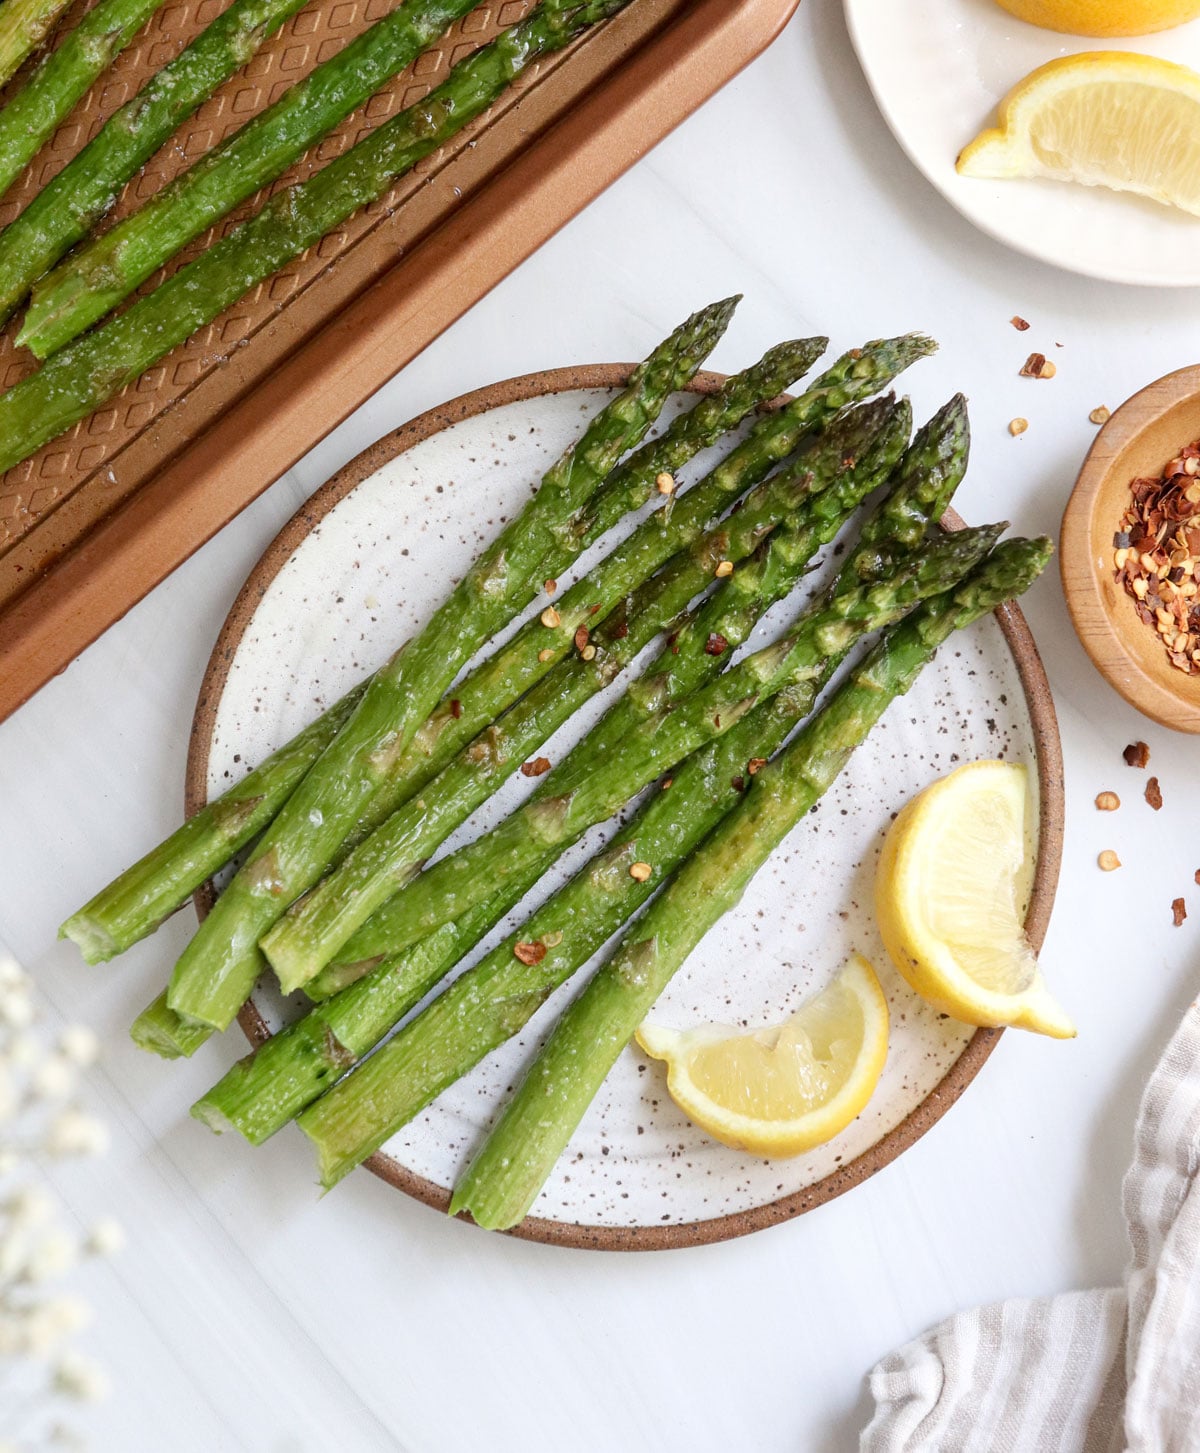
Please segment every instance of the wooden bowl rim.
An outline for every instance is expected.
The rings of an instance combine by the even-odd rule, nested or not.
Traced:
[[[1098,671],[1126,702],[1144,715],[1166,728],[1192,734],[1200,733],[1200,679],[1178,671],[1179,691],[1170,689],[1148,672],[1128,646],[1124,632],[1114,622],[1103,595],[1101,573],[1094,561],[1091,540],[1100,495],[1117,458],[1149,428],[1172,409],[1194,397],[1200,400],[1200,363],[1164,375],[1128,398],[1106,421],[1091,444],[1065,507],[1060,534],[1059,568],[1068,613],[1081,644]],[[1131,616],[1138,629],[1148,629]],[[1145,413],[1148,404],[1155,408],[1151,415]]]
[[[190,815],[206,803],[209,750],[217,711],[229,669],[242,636],[267,588],[307,535],[350,491],[389,461],[446,427],[503,405],[572,390],[621,387],[635,365],[616,362],[539,371],[474,390],[421,415],[369,446],[322,485],[285,525],[251,571],[221,629],[202,680],[192,727],[185,781],[185,814]],[[856,1158],[811,1186],[760,1206],[692,1222],[630,1227],[578,1224],[530,1216],[507,1233],[517,1238],[583,1250],[664,1250],[726,1241],[786,1221],[833,1199],[878,1172],[927,1132],[962,1095],[994,1048],[1003,1030],[978,1028],[945,1076],[899,1124]],[[1040,951],[1048,926],[1061,866],[1065,808],[1061,743],[1050,687],[1035,642],[1019,606],[1010,601],[993,612],[1014,658],[1030,716],[1039,782],[1039,840],[1026,932],[1035,949]],[[451,1190],[410,1170],[381,1150],[362,1163],[376,1176],[415,1199],[443,1213],[448,1210]],[[271,1036],[265,1021],[251,998],[239,1013],[238,1023],[253,1047]],[[689,385],[689,392],[710,393],[725,380],[722,374],[702,370]],[[208,882],[193,896],[198,917],[203,920],[216,896]],[[963,521],[951,510],[942,523],[949,529],[963,528]]]

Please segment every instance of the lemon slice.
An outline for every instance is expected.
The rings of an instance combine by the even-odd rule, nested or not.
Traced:
[[[985,761],[962,766],[921,793],[903,809],[887,833],[876,877],[876,908],[883,941],[898,970],[917,992],[954,1019],[981,1026],[1013,1025],[1060,1038],[1074,1037],[1075,1028],[1048,992],[1022,926],[1021,902],[1027,877],[1026,830],[1027,779],[1024,767],[998,761]]]
[[[680,1031],[644,1023],[635,1036],[646,1053],[668,1064],[668,1089],[673,1099],[691,1120],[726,1145],[770,1158],[792,1156],[829,1141],[862,1111],[878,1083],[888,1048],[888,1013],[886,1001],[870,964],[855,954],[832,983],[782,1024],[748,1033],[715,1023]]]
[[[1150,56],[1112,51],[1079,54],[1055,60],[1032,72],[1009,93],[999,108],[999,127],[984,131],[961,152],[956,167],[962,175],[980,178],[1042,177],[1130,191],[1200,216],[1200,75],[1188,68]]]
[[[997,0],[1001,7],[1026,22],[1056,31],[1098,37],[1135,36],[1174,27],[1200,15],[1200,0]]]

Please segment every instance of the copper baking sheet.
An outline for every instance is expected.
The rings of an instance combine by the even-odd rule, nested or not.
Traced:
[[[505,99],[409,177],[173,352],[105,407],[0,479],[0,720],[10,713],[535,249],[765,47],[791,16],[800,0],[634,0],[627,10],[525,76]],[[386,12],[393,0],[316,0],[284,25],[243,71],[212,97],[126,188],[111,216],[116,220]],[[171,0],[79,106],[0,204],[0,223],[7,222],[141,84],[222,8],[217,0]],[[498,0],[482,5],[268,190],[303,178],[441,80],[455,60],[531,10],[534,0]],[[9,327],[0,337],[0,384],[8,386],[33,367]],[[261,203],[264,192],[190,247],[176,267]]]

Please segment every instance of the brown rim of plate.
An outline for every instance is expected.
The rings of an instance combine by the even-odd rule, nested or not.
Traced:
[[[387,462],[449,426],[503,405],[567,391],[619,387],[628,379],[631,364],[595,364],[537,372],[478,389],[423,414],[372,444],[322,485],[282,529],[247,578],[220,631],[201,684],[191,732],[185,782],[185,813],[192,814],[207,802],[207,774],[212,731],[230,665],[249,622],[269,585],[308,534],[348,493]],[[654,1226],[622,1227],[577,1224],[530,1216],[506,1234],[553,1245],[602,1250],[661,1250],[729,1240],[787,1220],[837,1197],[883,1168],[930,1129],[962,1095],[996,1045],[1002,1030],[978,1029],[942,1080],[906,1118],[861,1155],[817,1183],[765,1205],[700,1221]],[[1030,713],[1039,779],[1039,847],[1026,929],[1034,948],[1040,951],[1049,922],[1061,864],[1064,817],[1062,748],[1049,684],[1034,640],[1020,608],[1010,601],[994,613],[1014,659]],[[445,1213],[451,1190],[411,1171],[380,1150],[363,1163],[374,1175],[419,1201]],[[239,1011],[238,1022],[253,1047],[271,1035],[252,999]],[[697,374],[688,391],[708,394],[723,382],[723,375],[707,371]],[[203,919],[216,896],[210,883],[193,895],[198,916]],[[963,528],[961,517],[949,510],[943,522],[950,529]]]

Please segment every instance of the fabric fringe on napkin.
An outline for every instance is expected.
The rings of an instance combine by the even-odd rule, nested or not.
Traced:
[[[1137,1121],[1133,1162],[1124,1180],[1123,1199],[1132,1252],[1123,1287],[1031,1299],[1015,1299],[958,1314],[886,1357],[869,1376],[876,1411],[861,1440],[861,1453],[1182,1453],[1200,1453],[1200,1004],[1192,1003],[1147,1085]]]

